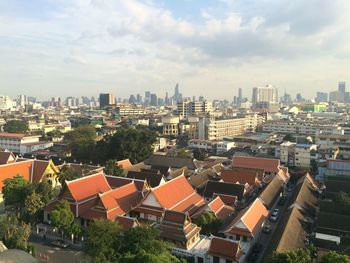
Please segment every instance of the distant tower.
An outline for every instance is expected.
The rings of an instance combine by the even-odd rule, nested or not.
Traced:
[[[242,96],[242,88],[239,88],[238,90],[238,94],[237,101],[236,101],[238,106],[240,107],[243,97]]]

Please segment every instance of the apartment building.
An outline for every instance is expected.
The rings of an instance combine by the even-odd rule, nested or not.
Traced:
[[[6,150],[13,152],[22,154],[29,153],[34,151],[48,148],[54,145],[50,142],[39,141],[40,135],[16,134],[18,133],[0,133],[0,148]]]
[[[141,106],[136,105],[132,104],[118,104],[117,108],[116,106],[116,111],[119,116],[135,116],[142,115],[146,114],[146,110]]]
[[[163,129],[163,135],[166,136],[177,136],[179,133],[179,117],[177,116],[168,115],[162,117]]]
[[[280,145],[280,158],[281,164],[287,165],[290,166],[303,167],[307,168],[310,167],[312,158],[313,159],[317,159],[317,152],[318,148],[316,144],[300,144],[289,142],[285,142]]]
[[[177,103],[177,114],[180,118],[181,119],[186,119],[190,116],[203,115],[212,112],[213,110],[212,102],[208,101],[182,101]]]

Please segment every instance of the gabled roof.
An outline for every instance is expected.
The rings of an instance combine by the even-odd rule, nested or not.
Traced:
[[[252,204],[241,211],[240,212],[223,232],[227,234],[237,234],[250,237],[254,237],[260,231],[263,222],[268,215],[268,211],[258,197]]]
[[[264,204],[270,210],[280,195],[283,189],[283,181],[280,177],[276,175],[272,180],[273,181],[269,182],[267,186],[265,186],[265,187],[259,196],[259,197]]]
[[[278,159],[260,158],[252,157],[234,156],[233,159],[233,167],[241,167],[250,168],[261,169],[265,171],[266,172],[274,173],[278,173],[280,169],[280,160]]]
[[[208,252],[209,255],[214,256],[218,256],[216,257],[227,259],[227,260],[238,261],[240,256],[239,253],[240,250],[239,243],[226,239],[217,237],[213,237],[211,241],[210,246]]]
[[[87,176],[74,180],[70,181],[66,181],[66,186],[71,196],[74,200],[78,202],[95,196],[100,193],[103,193],[107,191],[112,190],[111,189],[103,173],[104,172],[102,172]]]
[[[152,165],[151,168],[152,169],[159,170],[162,175],[166,177],[168,175],[170,168],[169,166],[156,165]]]
[[[134,182],[138,190],[138,191],[142,192],[146,186],[147,187],[148,187],[147,182],[144,180],[135,179],[131,178],[122,177],[118,176],[113,176],[107,175],[105,176],[108,183],[112,189],[120,187],[130,183],[130,182]]]
[[[237,197],[235,196],[223,194],[220,194],[214,193],[213,198],[220,197],[220,198],[225,204],[230,206],[234,206],[237,200]]]
[[[5,151],[1,151],[0,154],[0,165],[5,164],[7,164],[12,163],[16,161],[16,159],[15,155],[11,152]]]
[[[251,186],[253,186],[256,184],[257,180],[258,174],[255,169],[252,169],[252,171],[250,171],[247,169],[241,171],[237,170],[223,170],[221,173],[221,178],[224,182],[233,183],[246,184],[246,183]]]
[[[28,160],[24,161],[18,162],[13,163],[0,165],[0,191],[4,185],[4,180],[9,178],[10,179],[11,179],[17,175],[23,176],[24,179],[30,182],[31,182],[31,178],[33,165],[33,160]]]
[[[205,203],[201,196],[197,194],[195,190],[193,189],[184,176],[180,176],[163,184],[155,188],[151,189],[151,192],[159,203],[164,209],[173,210],[181,212],[189,211],[190,214],[205,204]]]
[[[207,180],[206,186],[202,195],[208,198],[212,198],[214,193],[219,194],[224,194],[233,196],[237,196],[238,200],[241,200],[244,194],[245,189],[245,185],[229,183],[213,181],[209,180],[208,182]]]
[[[123,159],[125,160],[121,160],[116,162],[117,166],[119,166],[123,169],[125,169],[132,166],[132,164],[129,159]]]
[[[65,166],[67,166],[75,170],[80,178],[82,176],[91,175],[100,172],[103,170],[103,167],[99,166],[89,165],[80,164],[76,163],[69,163],[61,165],[61,169]]]
[[[140,225],[137,219],[135,218],[124,216],[116,216],[115,221],[116,221],[121,225],[124,230],[127,230]]]
[[[188,214],[188,213],[179,212],[175,211],[167,210],[164,212],[164,216],[160,228],[160,232],[161,230],[160,236],[168,240],[177,241],[186,241],[190,239],[200,231],[200,228],[196,225],[192,223]]]
[[[193,160],[194,159],[179,157],[168,156],[158,155],[152,155],[147,159],[143,162],[147,165],[156,166],[167,166],[173,168],[179,168],[186,167],[191,170],[195,170],[198,168]]]
[[[138,191],[134,182],[130,182],[130,183],[121,187],[114,189],[108,191],[103,193],[99,193],[99,198],[103,206],[107,213],[107,219],[114,219],[117,215],[122,216],[128,213],[133,208],[138,204],[142,197],[142,194]]]
[[[135,171],[128,171],[127,178],[133,179],[146,180],[148,184],[152,187],[156,187],[159,186],[163,178],[163,175],[157,170],[159,172],[155,172],[151,170],[144,169],[139,172]]]
[[[235,209],[232,207],[225,204],[219,196],[218,196],[212,200],[208,205],[208,206],[210,209],[215,215],[215,216],[223,221],[225,221],[231,214],[235,212]]]

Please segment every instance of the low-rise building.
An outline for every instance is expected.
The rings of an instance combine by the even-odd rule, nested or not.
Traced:
[[[40,141],[39,140],[41,136],[39,135],[20,134],[16,133],[0,133],[0,148],[6,150],[17,153],[24,154],[39,150],[45,149],[49,148],[53,146],[53,143],[50,142]]]

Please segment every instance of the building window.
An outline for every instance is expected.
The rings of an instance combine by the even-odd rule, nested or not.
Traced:
[[[197,257],[197,263],[204,263],[204,261],[202,257]]]
[[[213,256],[213,263],[220,263],[220,258],[215,256]]]
[[[240,235],[236,235],[236,240],[240,240]]]
[[[226,261],[224,262],[228,263],[232,263],[234,261],[226,259]]]

